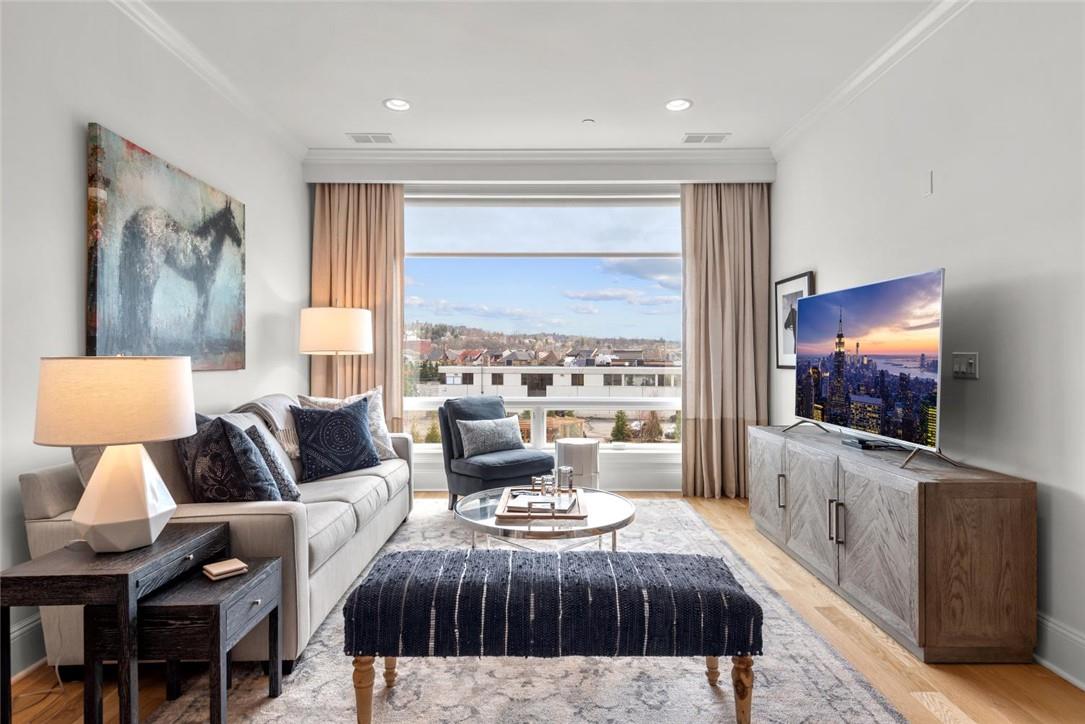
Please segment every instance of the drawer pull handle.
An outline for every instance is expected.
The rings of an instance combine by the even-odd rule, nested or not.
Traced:
[[[258,598],[256,599],[255,599],[250,602],[252,606],[258,606],[262,604],[262,599]]]
[[[184,556],[184,560],[186,561],[190,561],[194,560],[194,554],[188,554]]]
[[[836,541],[837,545],[842,545],[846,543],[844,534],[841,527],[842,519],[840,513],[840,511],[846,507],[843,502],[836,502],[835,515]],[[846,532],[846,526],[843,530]]]
[[[835,541],[833,526],[834,522],[834,508],[837,503],[837,499],[833,498],[828,498],[827,516],[828,538],[829,541]]]
[[[786,480],[786,475],[782,474],[777,474],[777,507],[781,509],[785,508],[786,504],[783,499],[783,487]]]

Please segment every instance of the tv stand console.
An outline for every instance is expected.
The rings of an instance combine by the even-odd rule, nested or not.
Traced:
[[[1037,582],[1037,518],[1035,482],[970,467],[955,467],[935,457],[915,458],[906,469],[900,466],[908,452],[859,450],[841,444],[842,434],[809,428],[750,427],[748,439],[750,513],[758,530],[920,659],[927,662],[1030,662],[1036,642]]]

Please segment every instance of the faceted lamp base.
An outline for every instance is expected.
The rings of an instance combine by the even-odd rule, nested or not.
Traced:
[[[76,530],[95,552],[122,552],[149,545],[154,542],[176,509],[176,505],[149,455],[141,444],[114,445],[106,448],[72,517]]]

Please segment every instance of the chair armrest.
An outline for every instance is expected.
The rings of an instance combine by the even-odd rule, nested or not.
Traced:
[[[84,491],[78,472],[74,464],[69,463],[19,474],[24,520],[41,520],[54,518],[62,513],[75,509]]]

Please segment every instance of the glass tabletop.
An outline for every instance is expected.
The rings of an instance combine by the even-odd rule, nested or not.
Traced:
[[[474,493],[463,498],[455,505],[455,517],[462,523],[474,530],[498,537],[533,539],[562,539],[592,537],[623,528],[633,521],[636,507],[627,499],[617,494],[606,491],[588,488],[577,489],[587,511],[587,518],[580,520],[555,520],[544,518],[512,523],[498,523],[495,518],[496,510],[504,489],[500,488]]]

